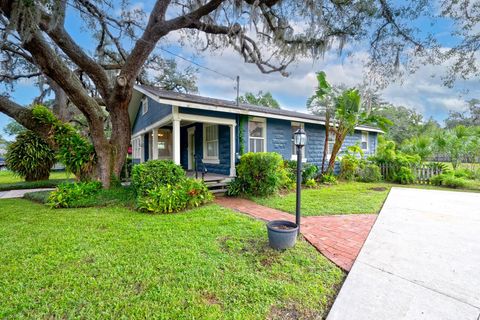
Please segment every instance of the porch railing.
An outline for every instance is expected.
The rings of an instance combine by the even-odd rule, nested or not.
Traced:
[[[200,169],[202,180],[204,180],[204,177],[205,175],[208,171],[203,161],[199,155],[194,155],[195,161],[195,178],[198,179],[198,174]],[[200,168],[201,166],[201,171]]]

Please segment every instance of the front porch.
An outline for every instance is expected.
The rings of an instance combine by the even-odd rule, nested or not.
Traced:
[[[172,112],[152,125],[132,135],[133,157],[141,163],[149,160],[164,159],[172,160],[194,175],[196,167],[201,178],[201,172],[205,167],[207,171],[206,179],[217,180],[235,176],[236,142],[236,119],[214,117],[180,112],[178,107],[172,106]]]

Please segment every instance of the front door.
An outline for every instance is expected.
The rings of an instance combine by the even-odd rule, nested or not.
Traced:
[[[195,168],[195,131],[189,129],[196,129],[194,128],[189,128],[188,133],[188,170],[194,170]]]

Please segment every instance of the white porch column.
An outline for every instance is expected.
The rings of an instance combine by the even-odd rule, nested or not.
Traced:
[[[174,163],[180,165],[180,119],[178,106],[174,106],[172,107],[173,125],[173,159]]]
[[[152,135],[152,158],[153,160],[157,160],[158,158],[158,128],[154,128],[151,133]]]
[[[229,126],[230,128],[230,145],[231,149],[230,160],[230,177],[235,177],[236,175],[235,165],[236,159],[236,146],[235,142],[236,142],[235,128],[235,124],[233,124]]]

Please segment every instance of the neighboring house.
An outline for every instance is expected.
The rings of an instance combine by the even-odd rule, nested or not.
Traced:
[[[145,86],[135,86],[129,108],[132,130],[132,153],[134,162],[142,162],[152,159],[170,159],[181,165],[187,170],[194,170],[196,163],[203,163],[209,172],[235,177],[235,166],[242,144],[244,152],[276,152],[282,155],[284,159],[296,159],[292,134],[301,126],[307,133],[307,143],[304,149],[304,161],[321,166],[324,146],[325,132],[324,119],[315,115],[243,104],[238,105],[234,102],[188,94],[183,94]],[[353,135],[347,137],[342,150],[357,143],[364,149],[365,154],[374,154],[377,144],[377,134],[382,131],[376,128],[359,126]],[[334,136],[330,134],[332,138],[327,147],[330,151],[334,141]]]

